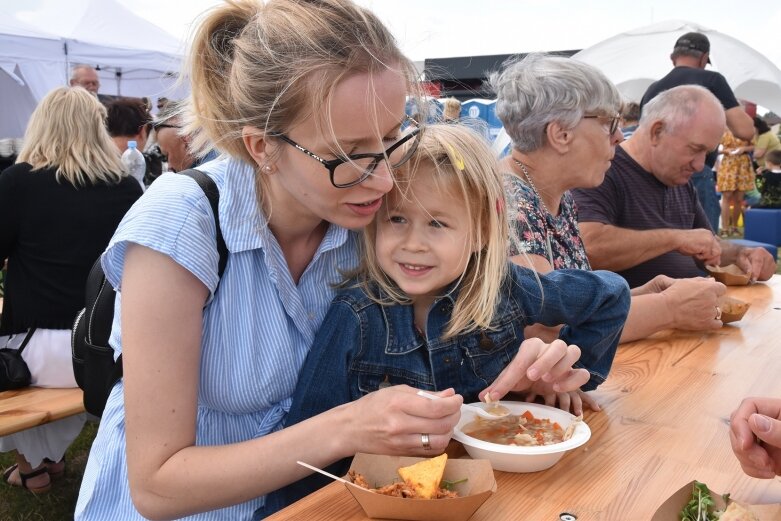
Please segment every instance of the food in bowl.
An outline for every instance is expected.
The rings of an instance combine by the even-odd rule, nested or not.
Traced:
[[[526,410],[520,415],[513,414],[494,420],[477,417],[471,422],[463,426],[461,430],[464,434],[483,441],[505,445],[520,446],[543,446],[562,442],[569,438],[574,431],[575,421],[571,425],[567,432],[559,423],[546,418],[536,418],[531,411]]]
[[[462,417],[454,430],[453,438],[460,442],[473,459],[488,459],[495,470],[514,472],[534,472],[544,470],[554,465],[566,452],[586,443],[592,434],[586,423],[568,412],[555,408],[533,403],[503,401],[502,404],[510,410],[511,415],[518,417],[527,412],[536,419],[548,419],[551,424],[557,423],[566,435],[567,429],[571,429],[571,437],[555,443],[529,446],[504,444],[478,439],[464,432],[469,423],[475,422],[477,414],[468,412],[462,413]]]

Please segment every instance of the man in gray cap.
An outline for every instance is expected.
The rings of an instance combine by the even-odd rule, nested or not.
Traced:
[[[674,67],[666,76],[649,86],[641,101],[641,111],[643,106],[661,92],[680,85],[700,85],[711,91],[721,102],[725,111],[727,128],[738,138],[749,141],[753,138],[754,130],[752,118],[742,108],[725,78],[717,72],[704,69],[710,62],[710,43],[706,35],[696,32],[690,32],[681,36],[676,42],[671,57]],[[704,169],[692,176],[692,182],[697,190],[698,196],[714,231],[718,230],[720,208],[715,192],[714,178],[712,169],[717,155],[715,151],[708,156]]]

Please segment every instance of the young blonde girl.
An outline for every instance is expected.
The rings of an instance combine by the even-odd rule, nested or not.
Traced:
[[[414,156],[396,172],[396,184],[364,235],[362,265],[333,301],[302,370],[287,425],[382,388],[404,384],[415,388],[438,391],[453,387],[469,403],[488,393],[497,400],[508,390],[500,383],[514,370],[511,362],[528,351],[534,355],[547,346],[537,339],[524,340],[523,329],[529,324],[564,325],[556,344],[572,348],[559,362],[559,370],[571,373],[571,380],[552,385],[543,379],[514,379],[513,391],[543,394],[593,389],[607,377],[629,306],[629,289],[621,277],[606,271],[558,270],[542,276],[507,261],[507,222],[503,207],[503,189],[495,159],[483,139],[464,126],[443,124],[425,128]],[[302,484],[296,495],[310,490]]]

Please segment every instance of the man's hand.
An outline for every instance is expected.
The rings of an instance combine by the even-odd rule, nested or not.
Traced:
[[[710,230],[702,229],[695,229],[691,230],[680,230],[679,242],[676,249],[679,253],[693,257],[701,261],[706,265],[720,265],[721,255],[721,247],[717,238]]]
[[[736,263],[750,278],[752,281],[763,280],[768,280],[775,273],[776,267],[776,263],[771,254],[763,248],[759,247],[757,248],[742,248],[738,253]]]

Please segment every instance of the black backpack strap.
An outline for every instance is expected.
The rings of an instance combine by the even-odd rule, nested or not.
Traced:
[[[195,180],[209,200],[213,213],[216,230],[216,240],[219,257],[218,268],[218,274],[221,279],[227,264],[228,250],[221,229],[219,221],[219,191],[213,180],[203,172],[195,169],[189,169],[178,173],[185,175]],[[113,367],[110,378],[111,386],[123,376],[122,354],[121,352]]]
[[[28,331],[17,351],[17,352],[20,356],[24,350],[35,332],[37,328],[38,327],[33,327],[28,330]]]
[[[213,180],[203,172],[196,169],[189,169],[178,173],[187,176],[195,180],[209,200],[213,213],[216,229],[216,236],[217,248],[219,256],[218,271],[219,278],[221,279],[227,263],[228,251],[224,238],[222,234],[219,219],[219,191]]]

